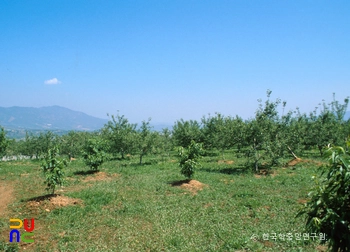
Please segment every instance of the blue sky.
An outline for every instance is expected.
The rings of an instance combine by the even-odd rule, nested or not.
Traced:
[[[287,109],[300,108],[302,112],[311,112],[323,99],[330,102],[334,91],[339,101],[350,95],[350,1],[295,0],[291,1],[271,0],[262,1],[242,0],[223,1],[177,0],[118,1],[24,0],[1,0],[0,8],[0,107],[27,106],[35,107],[59,105],[105,119],[107,114],[124,114],[131,122],[140,122],[151,117],[153,123],[172,123],[181,118],[198,120],[203,116],[217,112],[233,116],[238,115],[246,119],[253,116],[258,106],[257,98],[265,99],[267,89],[272,90],[272,99],[280,98],[287,101]]]

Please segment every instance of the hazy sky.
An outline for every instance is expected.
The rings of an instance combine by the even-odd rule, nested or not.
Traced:
[[[233,0],[229,1],[213,0],[141,0],[110,1],[46,0],[0,0],[0,107],[27,106],[36,107],[58,105],[106,119],[106,114],[124,114],[131,122],[140,122],[150,117],[153,123],[172,123],[178,119],[197,119],[214,112],[246,118],[252,117],[258,106],[257,98],[265,99],[267,89],[272,90],[272,99],[280,98],[287,101],[287,109],[294,109],[298,106],[304,112],[312,111],[322,100],[331,101],[333,91],[339,101],[350,95],[350,1],[293,0],[289,1],[281,0]]]

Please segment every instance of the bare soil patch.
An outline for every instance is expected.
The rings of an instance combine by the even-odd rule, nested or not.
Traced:
[[[269,175],[272,177],[275,177],[277,174],[278,173],[274,170],[265,169],[261,169],[257,172],[259,173],[254,174],[255,179],[256,178],[260,178],[265,176],[265,177]]]
[[[213,206],[213,204],[212,203],[208,203],[204,205],[204,208],[208,208]]]
[[[171,183],[172,186],[176,186],[189,191],[194,195],[196,195],[198,191],[203,190],[204,187],[208,187],[208,185],[202,183],[196,180],[181,180],[183,181],[178,181]]]
[[[75,205],[79,204],[78,205],[82,204],[82,200],[80,199],[72,198],[65,196],[57,195],[59,196],[53,197],[50,200],[50,201],[52,205],[57,206],[62,206]]]
[[[0,186],[0,216],[5,215],[7,209],[7,205],[11,202],[11,200],[13,197],[13,191],[14,193],[13,187],[7,184],[3,184],[1,185]]]
[[[302,162],[305,162],[300,158],[296,158],[292,160],[290,160],[287,164],[287,166],[294,166]]]
[[[82,205],[83,203],[84,202],[80,199],[72,198],[62,195],[56,194],[51,194],[42,196],[32,198],[27,201],[27,208],[31,210],[32,212],[36,212],[39,210],[44,210],[48,212],[49,212],[54,209],[59,207],[63,207],[71,205]]]
[[[316,247],[317,251],[321,252],[325,252],[328,251],[328,247],[324,245],[319,245]]]
[[[110,174],[110,175],[104,172],[98,172],[91,176],[87,177],[83,179],[83,182],[87,182],[102,181],[108,181],[121,176],[120,174]]]
[[[218,164],[232,164],[235,162],[232,160],[218,160]]]
[[[273,248],[272,247],[274,246],[272,242],[268,241],[264,241],[262,242],[265,247]]]
[[[306,199],[298,199],[297,203],[298,202],[300,204],[304,204],[308,202],[308,200]]]
[[[290,160],[287,164],[287,166],[294,166],[300,163],[309,163],[314,164],[318,166],[321,166],[325,163],[319,162],[321,161],[310,160],[298,158]]]

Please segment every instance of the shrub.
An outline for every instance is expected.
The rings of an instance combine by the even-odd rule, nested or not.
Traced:
[[[333,251],[350,251],[350,159],[349,154],[341,147],[330,147],[325,153],[325,154],[329,161],[329,165],[326,170],[323,171],[322,175],[327,175],[319,177],[314,176],[315,184],[315,188],[309,193],[311,199],[298,214],[298,216],[307,214],[306,228],[311,232],[324,233],[329,241],[328,247]],[[348,141],[346,146],[350,147],[350,141]]]
[[[47,190],[52,190],[52,194],[54,194],[57,185],[62,186],[64,182],[64,174],[63,169],[67,166],[67,162],[65,159],[61,159],[57,156],[59,156],[59,150],[57,146],[56,146],[51,149],[49,149],[43,160],[41,167],[46,177],[45,182],[47,185]]]
[[[182,147],[180,147],[178,152],[180,159],[181,174],[185,175],[189,180],[193,176],[194,172],[195,169],[201,166],[202,165],[198,162],[203,153],[202,144],[198,143],[197,143],[192,140],[190,144],[186,149]]]
[[[89,166],[92,171],[98,171],[99,166],[103,164],[108,158],[106,153],[104,150],[104,142],[100,140],[94,139],[89,139],[85,147],[85,149],[83,153],[83,157],[86,165]]]

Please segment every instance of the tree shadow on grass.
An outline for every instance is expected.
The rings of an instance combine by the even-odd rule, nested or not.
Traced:
[[[61,195],[59,194],[45,194],[47,195],[36,196],[38,197],[33,197],[28,199],[24,199],[23,201],[27,202],[36,201],[34,202],[39,202],[47,200],[51,200],[50,199]]]
[[[247,174],[251,173],[251,169],[247,168],[237,167],[233,167],[231,168],[217,168],[213,169],[209,168],[201,168],[200,170],[211,173],[219,173],[231,175],[238,175]]]
[[[87,171],[77,171],[72,174],[76,175],[80,175],[82,176],[95,174],[99,172],[99,170],[89,170]]]
[[[184,180],[180,180],[168,182],[168,184],[170,184],[172,186],[181,186],[181,185],[189,183],[191,180],[192,179],[186,179]]]

